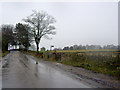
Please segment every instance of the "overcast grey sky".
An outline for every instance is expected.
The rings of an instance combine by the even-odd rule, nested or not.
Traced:
[[[56,27],[57,34],[55,36],[51,36],[54,38],[52,40],[48,40],[42,39],[40,45],[40,47],[44,47],[48,48],[51,46],[49,45],[54,45],[56,47],[61,47],[61,48],[68,45],[68,46],[76,44],[78,45],[80,44],[84,45],[89,44],[103,45],[112,44],[118,44],[118,6],[117,2],[5,2],[1,3],[2,8],[1,15],[2,21],[0,24],[14,24],[14,25],[19,22],[22,22],[22,19],[27,17],[28,16],[32,13],[32,10],[41,10],[45,11],[49,14],[53,16],[56,20],[57,22],[54,24]]]

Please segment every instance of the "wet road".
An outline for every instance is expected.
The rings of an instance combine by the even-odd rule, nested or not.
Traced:
[[[12,51],[7,57],[8,64],[4,69],[3,67],[2,74],[2,87],[5,88],[91,88],[91,86],[87,84],[82,81],[80,81],[74,78],[66,72],[62,70],[54,68],[52,65],[48,64],[50,62],[42,61],[40,60],[38,65],[35,64],[35,61],[39,59],[36,58],[28,55],[23,54],[20,52],[16,51]]]

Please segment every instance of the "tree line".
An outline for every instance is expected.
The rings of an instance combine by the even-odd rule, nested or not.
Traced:
[[[102,46],[98,45],[76,45],[63,47],[63,49],[61,48],[55,48],[55,50],[84,50],[97,49],[120,49],[120,45],[116,45],[110,44],[112,45],[106,45]]]
[[[4,24],[6,25],[1,25],[0,30],[1,28],[2,36],[2,50],[3,52],[8,50],[8,44],[11,43],[11,45],[18,45],[16,44],[20,45],[23,44],[25,48],[25,49],[29,49],[28,48],[30,45],[30,41],[31,39],[29,35],[28,36],[29,32],[28,34],[29,28],[29,26],[25,24],[19,23],[17,23],[14,28],[14,25],[10,25]]]

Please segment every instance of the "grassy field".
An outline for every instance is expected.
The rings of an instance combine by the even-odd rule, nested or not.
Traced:
[[[70,53],[71,51],[71,53],[78,52],[119,52],[119,50],[115,50],[103,49],[97,49],[93,50],[59,50],[56,52],[64,52],[68,53],[66,52]]]
[[[38,58],[44,58],[42,59],[52,61],[65,64],[70,65],[77,67],[80,67],[85,68],[89,70],[91,70],[96,73],[101,73],[117,77],[119,80],[120,78],[120,51],[116,50],[60,50],[62,51],[57,51],[57,54],[55,55],[54,51],[51,51],[39,52],[39,54],[36,53],[36,51],[29,51],[26,53],[36,56]],[[60,55],[62,57],[57,57]]]

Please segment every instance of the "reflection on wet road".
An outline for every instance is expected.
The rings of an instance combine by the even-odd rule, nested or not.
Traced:
[[[35,64],[35,60],[38,60],[34,57],[30,56],[26,55],[26,56],[21,53],[17,51],[13,51],[9,54],[8,59],[8,65],[3,69],[2,74],[2,84],[3,88],[89,88],[91,87],[82,82],[75,79],[68,75],[65,71],[59,70],[49,65],[48,62],[43,61],[39,61],[39,65]]]

